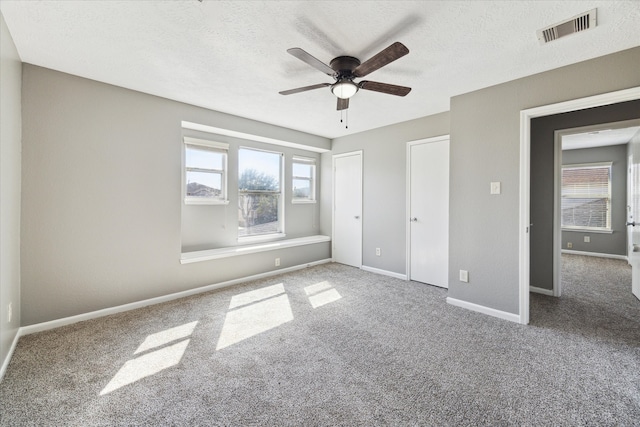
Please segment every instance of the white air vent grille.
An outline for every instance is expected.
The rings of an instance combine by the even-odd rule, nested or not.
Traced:
[[[544,44],[565,36],[578,32],[584,31],[596,27],[596,8],[589,11],[562,22],[537,31],[538,38],[541,44]]]

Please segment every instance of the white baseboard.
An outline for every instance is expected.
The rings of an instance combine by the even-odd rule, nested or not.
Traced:
[[[16,347],[19,339],[21,335],[21,328],[19,328],[13,340],[10,348],[8,353],[3,362],[1,367],[0,368],[0,382],[1,382],[4,376],[9,364]]]
[[[554,294],[553,290],[541,288],[533,286],[530,286],[529,288],[530,292],[532,292],[546,295],[550,296],[554,296]]]
[[[132,310],[177,299],[226,287],[245,282],[259,279],[294,271],[317,265],[331,262],[331,259],[325,259],[296,266],[289,267],[223,282],[163,296],[99,310],[91,312],[50,321],[22,327],[20,329],[19,335],[22,336],[55,328],[68,325],[82,321],[103,317],[109,315]]]
[[[597,257],[614,259],[618,259],[628,261],[627,255],[610,254],[590,252],[577,251],[575,250],[562,249],[560,253],[566,254],[579,255]]]
[[[494,309],[476,304],[465,301],[447,297],[446,300],[449,304],[467,309],[502,319],[518,323],[520,323],[520,316],[517,314],[510,313]]]
[[[365,265],[361,266],[362,270],[370,272],[377,274],[384,275],[404,280],[407,280],[407,276],[404,274],[397,273],[372,267],[364,266]]]

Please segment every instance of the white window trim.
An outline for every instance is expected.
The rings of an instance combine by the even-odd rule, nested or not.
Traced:
[[[229,144],[220,142],[184,136],[183,141],[185,150],[188,145],[204,147],[216,151],[224,153],[223,164],[223,169],[220,171],[221,175],[221,181],[222,198],[209,198],[184,196],[184,203],[187,205],[229,205],[227,184],[228,182],[228,158]],[[186,165],[186,159],[183,159],[183,191],[185,191],[186,185],[186,173],[188,169]]]
[[[315,158],[304,157],[298,156],[294,156],[292,160],[292,176],[291,180],[292,182],[292,191],[293,189],[293,181],[296,179],[302,179],[310,181],[311,194],[311,198],[297,198],[292,194],[292,204],[313,204],[317,203],[316,194],[316,187],[317,167]],[[312,178],[301,177],[293,176],[293,166],[295,163],[304,164],[312,166]]]
[[[599,168],[608,167],[610,170],[608,188],[609,210],[609,228],[601,227],[569,226],[561,225],[562,231],[575,232],[597,233],[612,234],[613,232],[612,224],[613,220],[612,216],[613,196],[612,188],[613,174],[613,162],[598,162],[574,164],[564,164],[561,166],[561,170],[568,169],[580,169]]]
[[[238,236],[237,239],[238,243],[247,243],[274,240],[286,237],[285,230],[285,205],[284,201],[285,193],[285,181],[284,177],[285,163],[285,157],[283,152],[262,149],[246,146],[240,146],[238,149],[238,158],[241,149],[265,152],[280,155],[280,191],[276,193],[280,195],[278,202],[278,206],[279,232],[264,234],[258,234],[246,236]],[[239,197],[241,191],[238,184],[237,192]],[[276,192],[267,192],[275,194]]]

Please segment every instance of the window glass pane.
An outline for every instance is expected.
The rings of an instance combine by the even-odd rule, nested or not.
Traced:
[[[246,149],[239,149],[239,190],[247,190],[280,191],[280,180],[281,156],[279,153],[275,153]]]
[[[296,163],[293,163],[293,176],[298,177],[302,177],[311,178],[312,176],[312,165]]]
[[[282,154],[241,148],[238,153],[239,176],[238,187],[239,191],[238,204],[239,237],[267,234],[282,233],[281,222],[282,218],[281,207],[281,188]]]
[[[186,174],[186,179],[187,183],[186,194],[189,197],[205,197],[212,198],[210,197],[219,198],[222,194],[221,185],[222,181],[222,177],[220,173],[197,172],[187,171]]]
[[[298,179],[293,179],[293,197],[296,198],[311,199],[311,190],[310,186],[311,182],[310,180]]]
[[[187,145],[186,148],[186,156],[185,161],[186,167],[191,168],[211,169],[222,170],[223,168],[223,153],[193,146]]]
[[[280,233],[278,216],[279,194],[259,193],[241,193],[239,196],[239,230],[238,234],[240,237],[254,235]]]

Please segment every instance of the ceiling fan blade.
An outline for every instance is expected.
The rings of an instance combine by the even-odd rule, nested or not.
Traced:
[[[405,96],[411,91],[411,87],[407,87],[389,84],[371,81],[362,81],[357,85],[362,89],[368,90],[399,96]]]
[[[391,45],[357,67],[353,72],[354,75],[358,77],[363,77],[377,70],[409,53],[409,49],[400,42],[396,42]]]
[[[312,85],[293,89],[279,92],[282,95],[289,95],[302,92],[321,88],[326,87],[332,85],[329,83],[322,83],[320,84]]]
[[[288,53],[297,58],[317,69],[322,72],[330,76],[334,76],[335,72],[331,67],[325,64],[302,49],[300,48],[292,48],[287,50]]]
[[[340,98],[337,98],[337,110],[339,111],[348,109],[349,105],[349,100],[348,98],[344,99]]]

